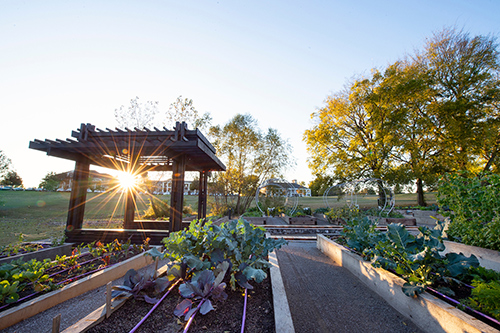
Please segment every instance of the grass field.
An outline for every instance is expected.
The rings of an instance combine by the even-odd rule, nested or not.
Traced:
[[[16,242],[20,233],[24,234],[27,241],[51,238],[58,238],[62,237],[66,222],[70,192],[65,192],[0,191],[0,246]],[[122,222],[124,209],[124,203],[119,197],[106,194],[88,193],[85,214],[84,226],[91,221],[101,221],[100,226],[119,227]],[[298,199],[298,204],[303,207],[309,207],[313,210],[326,206],[323,197],[303,197]],[[407,206],[416,205],[416,194],[402,194],[396,196],[396,206]],[[357,196],[357,202],[360,207],[369,207],[376,206],[377,196],[373,195]],[[137,198],[138,211],[141,215],[147,207],[148,195],[140,194]],[[185,205],[190,205],[196,212],[198,196],[185,196]],[[328,197],[329,206],[340,206],[344,204],[343,200],[337,201],[335,197]],[[433,193],[426,194],[426,199],[429,204],[435,203],[435,197]],[[170,196],[158,196],[169,203]]]

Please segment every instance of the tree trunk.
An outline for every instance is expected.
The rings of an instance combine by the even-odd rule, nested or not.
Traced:
[[[378,202],[378,206],[381,208],[386,208],[386,199],[387,201],[385,190],[381,179],[377,180],[378,192],[379,197]]]
[[[490,169],[497,155],[498,151],[496,145],[487,163],[484,168],[483,172],[488,172]]]
[[[423,183],[421,178],[418,178],[416,182],[417,188],[417,204],[420,206],[425,206],[427,205],[425,201],[423,189]]]

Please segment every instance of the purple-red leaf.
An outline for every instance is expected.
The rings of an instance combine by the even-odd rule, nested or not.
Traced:
[[[193,315],[197,309],[195,306],[194,308],[190,309],[185,316],[185,321],[187,321],[192,315],[193,317]]]
[[[191,298],[195,296],[196,292],[193,287],[195,287],[190,283],[187,282],[182,284],[179,287],[179,291],[182,297],[187,298]]]
[[[145,302],[149,303],[150,304],[156,304],[159,300],[156,298],[152,298],[146,295],[144,295],[144,298]]]
[[[200,310],[200,312],[203,316],[204,315],[214,309],[210,300],[206,299],[202,305],[201,304]]]
[[[174,310],[174,315],[178,316],[179,317],[184,315],[190,311],[193,303],[190,299],[185,299],[180,303],[178,304]]]

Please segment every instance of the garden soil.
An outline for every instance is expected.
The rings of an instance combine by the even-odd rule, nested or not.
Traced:
[[[296,333],[321,332],[368,332],[372,333],[387,332],[421,332],[413,323],[401,315],[379,296],[368,288],[346,269],[339,266],[316,248],[316,241],[290,241],[288,245],[277,251],[281,271]],[[8,328],[1,332],[16,333],[51,332],[53,318],[61,313],[61,331],[75,323],[97,308],[105,303],[105,286],[74,298]],[[123,279],[118,279],[112,284],[121,284]],[[246,330],[247,333],[252,333],[252,330]]]

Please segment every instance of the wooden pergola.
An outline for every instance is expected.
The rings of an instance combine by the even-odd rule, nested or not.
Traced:
[[[133,241],[138,242],[149,236],[153,244],[158,242],[170,232],[182,230],[182,217],[185,171],[199,171],[198,218],[206,218],[207,196],[207,179],[211,171],[224,171],[226,166],[217,158],[215,149],[198,129],[188,131],[186,123],[177,122],[174,130],[158,129],[112,129],[101,130],[90,124],[81,124],[80,129],[71,132],[74,139],[38,140],[30,141],[29,148],[44,151],[48,155],[75,161],[75,166],[67,220],[66,235],[70,242],[86,242],[97,240],[107,241],[132,237]],[[90,165],[94,165],[128,172],[139,175],[149,171],[172,171],[171,211],[169,222],[154,222],[134,221],[136,205],[134,191],[127,191],[125,200],[124,229],[82,229],[88,185]]]

